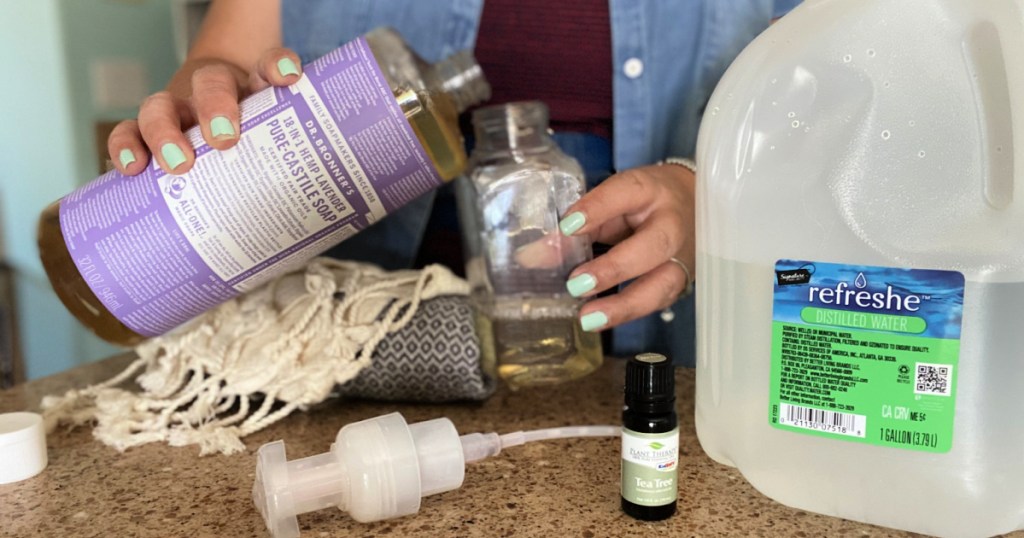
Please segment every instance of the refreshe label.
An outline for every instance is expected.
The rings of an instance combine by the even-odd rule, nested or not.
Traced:
[[[774,427],[804,434],[928,452],[948,452],[952,441],[964,290],[964,275],[953,271],[908,269],[836,264],[798,260],[778,260],[775,270],[769,421]]]
[[[653,434],[640,433],[624,428],[621,435],[622,447],[621,496],[627,500],[636,504],[646,506],[663,506],[676,500],[678,489],[678,456],[679,432],[678,427],[669,432]]]
[[[304,76],[289,88],[270,88],[245,100],[241,108],[242,133],[236,147],[221,153],[204,144],[198,127],[186,133],[196,150],[195,166],[181,176],[166,175],[154,162],[141,175],[129,178],[113,171],[69,195],[60,203],[60,223],[67,247],[81,274],[108,310],[129,328],[145,336],[157,336],[238,294],[260,285],[362,229],[443,182],[411,128],[364,39],[360,37],[306,67]]]

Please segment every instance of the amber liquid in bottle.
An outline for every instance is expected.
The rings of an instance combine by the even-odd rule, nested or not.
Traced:
[[[41,260],[54,291],[65,306],[79,321],[102,339],[118,345],[133,346],[147,339],[122,323],[107,309],[88,285],[86,279],[90,273],[88,266],[83,266],[81,273],[69,254],[61,228],[59,218],[60,200],[45,208],[40,218],[37,237]],[[443,180],[447,182],[458,176],[465,166],[466,157],[458,125],[456,109],[446,94],[406,89],[396,91],[395,96],[416,135]]]
[[[566,308],[565,301],[533,298],[529,300],[530,309],[520,309],[509,317],[500,317],[475,311],[475,321],[481,344],[482,363],[487,371],[495,371],[513,390],[533,386],[559,384],[587,375],[599,368],[603,361],[603,353],[599,333],[583,331],[577,316],[578,308]]]

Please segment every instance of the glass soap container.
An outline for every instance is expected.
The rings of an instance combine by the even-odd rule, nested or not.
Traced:
[[[466,176],[458,180],[457,197],[462,224],[467,273],[485,364],[496,366],[499,376],[512,388],[561,383],[583,376],[599,367],[603,359],[599,334],[583,331],[578,320],[582,300],[572,297],[564,287],[571,270],[592,258],[590,238],[585,236],[564,237],[557,226],[567,209],[585,193],[586,185],[582,169],[577,161],[560,150],[548,130],[548,109],[542,102],[530,101],[480,108],[472,114],[476,142],[470,156]]]

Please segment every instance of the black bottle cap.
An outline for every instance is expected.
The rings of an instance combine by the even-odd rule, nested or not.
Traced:
[[[626,366],[625,385],[624,391],[626,401],[647,402],[670,402],[675,400],[675,368],[665,355],[654,353],[642,353],[629,359]]]

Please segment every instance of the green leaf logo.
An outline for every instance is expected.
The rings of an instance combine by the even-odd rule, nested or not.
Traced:
[[[648,445],[648,446],[654,450],[659,450],[666,446],[658,442],[653,442]]]

